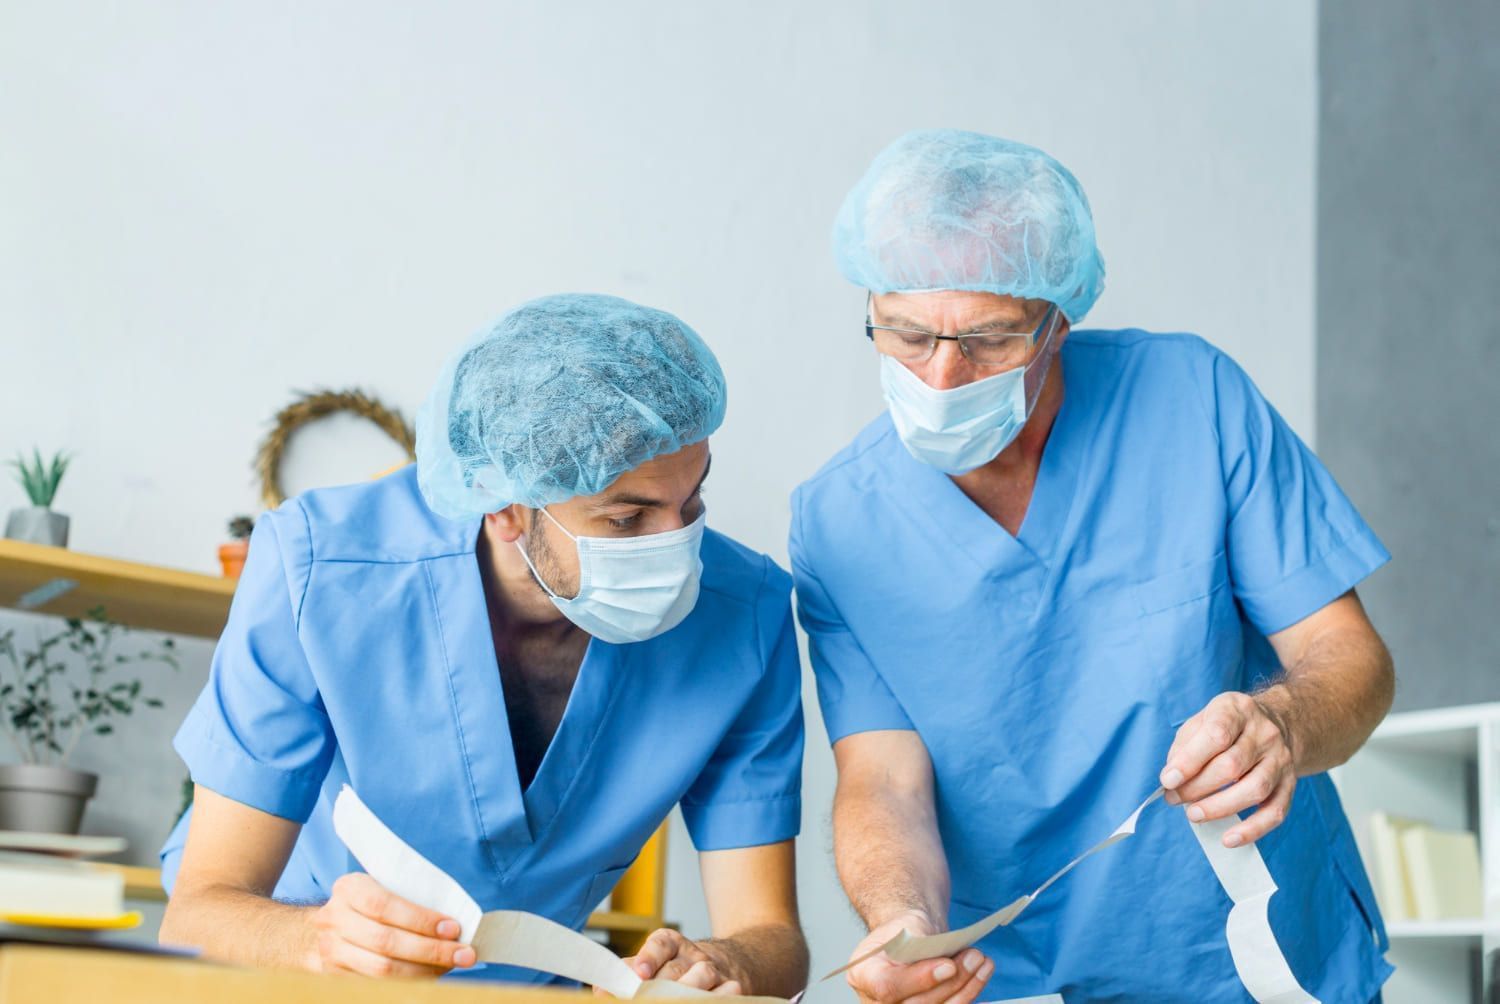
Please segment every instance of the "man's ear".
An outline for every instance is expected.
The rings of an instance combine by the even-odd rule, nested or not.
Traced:
[[[510,543],[515,542],[529,526],[531,509],[518,503],[514,503],[502,509],[488,514],[484,518],[489,529],[503,542]]]
[[[1067,337],[1071,330],[1071,326],[1068,320],[1064,317],[1059,316],[1058,327],[1053,337],[1054,347],[1059,349]]]

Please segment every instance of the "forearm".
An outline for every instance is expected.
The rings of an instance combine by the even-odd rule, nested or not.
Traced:
[[[950,890],[949,875],[930,793],[902,791],[875,780],[850,783],[841,778],[834,804],[834,834],[835,856],[840,880],[855,909],[870,929],[904,913],[918,913],[926,917],[937,930],[945,929]]]
[[[1389,709],[1394,695],[1394,671],[1389,651],[1371,631],[1329,631],[1310,641],[1295,663],[1286,667],[1285,675],[1254,696],[1281,729],[1291,749],[1297,773],[1303,776],[1319,773],[1343,763],[1359,749]]]
[[[745,993],[751,995],[790,997],[808,985],[809,957],[805,939],[799,926],[784,924],[767,924],[740,931],[729,937],[712,939],[699,943],[720,959],[727,972],[740,981]]]
[[[226,885],[178,889],[169,903],[159,934],[160,943],[197,947],[204,958],[254,967],[317,969],[316,933],[308,920],[315,907],[286,904]]]

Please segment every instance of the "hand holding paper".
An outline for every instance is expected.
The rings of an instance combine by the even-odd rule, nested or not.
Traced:
[[[899,915],[872,929],[854,950],[852,957],[864,960],[851,966],[846,975],[848,984],[862,1001],[880,1004],[930,998],[953,1004],[967,1004],[977,998],[994,972],[994,964],[977,949],[969,948],[952,958],[942,957],[910,963],[896,962],[882,954],[869,955],[902,933],[919,937],[938,933],[938,929],[926,915],[918,911]]]
[[[1221,836],[1226,848],[1255,841],[1280,824],[1289,812],[1297,780],[1297,767],[1290,743],[1287,721],[1268,701],[1268,696],[1229,692],[1218,695],[1179,728],[1160,776],[1170,804],[1185,804],[1192,823],[1229,818],[1231,824]],[[1246,821],[1234,818],[1239,812],[1254,809]]]
[[[917,937],[904,929],[893,937],[824,977],[829,978],[883,952],[894,962],[907,963],[953,955],[977,942],[996,929],[1011,923],[1045,890],[1090,856],[1134,834],[1139,817],[1146,807],[1162,795],[1162,789],[1158,788],[1139,805],[1130,816],[1105,839],[1078,856],[1052,875],[1032,893],[1018,898],[999,910],[967,927],[939,934]]]
[[[474,949],[458,940],[461,928],[455,920],[404,899],[385,888],[366,873],[350,873],[334,882],[331,899],[312,913],[311,923],[316,933],[317,966],[323,971],[342,971],[374,976],[438,977],[452,969],[472,966],[476,960]]]
[[[484,913],[476,901],[449,875],[416,852],[380,821],[347,785],[336,799],[333,815],[335,831],[369,875],[381,885],[407,900],[454,918],[461,925],[459,940],[471,946],[479,961],[527,968],[587,984],[625,1000],[640,996],[667,997],[709,997],[708,991],[669,980],[644,980],[603,945],[563,925],[537,915],[519,911],[497,910]],[[713,993],[715,1000],[776,1004],[777,998],[737,997]]]
[[[589,984],[624,1000],[639,997],[714,997],[720,1003],[788,1004],[779,998],[732,996],[660,978],[645,980],[606,947],[569,928],[528,912],[498,910],[485,913],[457,882],[398,838],[345,786],[334,805],[334,829],[377,884],[408,903],[386,902],[392,920],[402,917],[419,925],[437,915],[451,917],[459,926],[457,943],[469,946],[478,960],[532,969]],[[1234,905],[1226,931],[1234,965],[1255,999],[1280,1004],[1317,1004],[1296,982],[1268,927],[1265,908],[1276,888],[1255,845],[1225,848],[1221,838],[1233,819],[1197,825],[1193,831]],[[1163,793],[1158,789],[1106,838],[1064,866],[1033,891],[970,926],[945,933],[909,930],[904,922],[896,932],[876,931],[847,964],[822,977],[822,982],[883,953],[890,962],[903,965],[955,956],[999,927],[1010,924],[1047,889],[1090,856],[1134,834],[1143,810]],[[988,977],[977,972],[967,976],[957,967],[949,979],[960,980],[957,996]],[[431,913],[419,920],[400,912],[413,905]],[[352,893],[359,878],[346,875]],[[807,993],[806,989],[791,999],[796,1004]],[[721,985],[719,990],[732,992],[739,987]],[[704,960],[694,960],[683,973]]]

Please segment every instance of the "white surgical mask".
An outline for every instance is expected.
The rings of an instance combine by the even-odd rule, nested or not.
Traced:
[[[908,451],[920,461],[952,475],[962,474],[988,463],[1016,438],[1028,419],[1036,398],[1026,394],[1026,377],[1033,367],[1041,365],[1044,373],[1050,358],[1047,347],[1057,322],[1054,317],[1041,351],[1029,365],[950,389],[934,389],[891,356],[881,355],[881,385],[896,431]],[[1037,381],[1038,394],[1043,381]]]
[[[614,644],[643,641],[663,633],[680,624],[696,605],[702,568],[700,549],[705,526],[706,512],[689,525],[677,530],[635,537],[607,538],[573,535],[543,507],[542,512],[576,544],[579,566],[579,590],[574,598],[559,597],[537,572],[519,538],[516,543],[525,561],[556,607],[574,624],[599,640]]]

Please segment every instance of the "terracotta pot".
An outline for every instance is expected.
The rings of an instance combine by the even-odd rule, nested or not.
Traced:
[[[87,800],[96,792],[98,775],[53,765],[14,764],[0,766],[0,830],[13,830],[73,834],[78,832]]]
[[[237,540],[219,545],[218,554],[221,563],[223,577],[238,579],[246,559],[248,548],[248,540]]]

